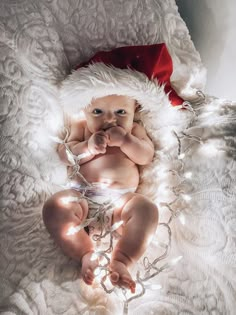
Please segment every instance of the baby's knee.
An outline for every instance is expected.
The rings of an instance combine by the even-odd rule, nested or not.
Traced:
[[[153,223],[154,225],[158,223],[158,217],[159,219],[158,212],[158,208],[155,203],[154,203],[146,197],[142,196],[141,200],[139,201],[140,203],[140,207],[139,211],[140,215],[143,219]]]
[[[55,194],[46,201],[43,207],[42,213],[43,215],[43,220],[46,227],[50,230],[55,225],[59,226],[64,223],[67,223],[76,219],[81,221],[87,216],[88,210],[88,205],[86,199],[80,199],[81,195],[76,192],[72,191],[73,192],[67,191],[63,191]]]
[[[142,222],[149,222],[153,224],[153,225],[157,225],[159,216],[158,215],[158,208],[155,203],[154,203],[149,199],[146,197],[142,195],[136,194],[135,193],[127,204],[127,208],[126,215],[131,216],[137,217]]]
[[[60,209],[60,197],[56,194],[52,196],[45,202],[45,203],[42,210],[43,218],[43,220],[46,226],[52,221],[56,218],[59,212],[58,210]]]

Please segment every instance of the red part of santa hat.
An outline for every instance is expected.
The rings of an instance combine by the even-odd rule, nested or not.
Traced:
[[[59,100],[63,110],[69,116],[80,115],[84,109],[91,104],[92,100],[109,95],[125,95],[134,99],[141,105],[142,110],[136,113],[144,124],[148,132],[154,134],[159,137],[161,128],[171,126],[177,130],[187,123],[188,115],[187,111],[182,110],[184,101],[175,93],[170,84],[170,78],[172,71],[172,61],[164,43],[156,45],[127,47],[117,48],[110,52],[99,52],[87,62],[82,64],[61,82]]]
[[[168,94],[170,102],[174,106],[180,105],[185,101],[179,97],[175,90],[171,87],[170,78],[173,71],[173,65],[171,57],[169,53],[165,44],[161,42],[161,44],[146,45],[138,46],[131,46],[121,47],[114,49],[110,51],[101,51],[97,53],[90,59],[86,62],[80,64],[77,69],[87,66],[94,63],[103,63],[107,65],[111,65],[116,68],[123,69],[128,69],[135,70],[139,72],[143,73],[151,80],[156,79],[160,85],[164,85],[164,90],[166,94]]]

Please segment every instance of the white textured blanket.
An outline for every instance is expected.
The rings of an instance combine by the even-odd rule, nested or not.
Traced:
[[[134,44],[166,43],[174,63],[173,83],[182,96],[194,99],[196,91],[204,87],[205,77],[199,56],[192,43],[185,25],[179,15],[174,0],[120,0],[114,1],[78,0],[2,0],[0,4],[0,84],[1,154],[0,267],[0,312],[5,315],[58,314],[74,315],[79,314],[123,314],[123,303],[117,294],[106,294],[100,286],[90,288],[81,281],[77,264],[63,255],[50,238],[42,222],[41,211],[43,203],[50,194],[57,190],[66,177],[66,170],[58,160],[54,146],[50,139],[62,125],[62,110],[58,102],[59,84],[76,64],[86,60],[99,50]],[[152,185],[152,176],[144,184],[147,190],[158,191],[161,220],[166,223],[170,210],[164,206],[165,189],[167,184],[172,194],[185,197],[184,201],[173,205],[174,211],[181,210],[181,214],[171,222],[171,250],[166,260],[158,264],[158,268],[180,254],[183,259],[154,278],[151,282],[162,286],[162,290],[147,290],[145,294],[129,304],[129,314],[195,314],[234,315],[236,303],[236,227],[236,195],[235,191],[236,153],[235,133],[236,129],[235,104],[208,96],[201,104],[193,104],[192,123],[185,132],[166,140],[166,146],[159,149],[160,167],[152,170],[153,178],[159,176],[161,183],[157,186]],[[153,243],[147,253],[154,257],[159,245]],[[178,158],[178,148],[186,155]],[[166,124],[163,120],[163,139],[166,131]],[[166,242],[168,236],[162,233],[162,242]],[[166,178],[165,166],[171,170]],[[172,186],[178,182],[177,191]]]

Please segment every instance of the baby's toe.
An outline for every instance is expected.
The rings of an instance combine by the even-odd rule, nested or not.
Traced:
[[[91,285],[93,283],[94,277],[93,271],[90,269],[86,269],[88,270],[84,273],[83,277],[83,281],[84,280],[86,284]]]
[[[131,293],[135,293],[136,287],[136,283],[133,281],[130,282],[130,287],[129,287],[131,291]]]
[[[110,275],[110,279],[112,284],[115,285],[118,283],[119,279],[119,274],[116,272],[112,272]]]
[[[130,289],[132,293],[135,293],[136,285],[136,283],[129,277],[123,276],[125,277],[122,277],[123,284],[126,288]]]

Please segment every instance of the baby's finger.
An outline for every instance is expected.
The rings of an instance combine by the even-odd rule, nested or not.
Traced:
[[[96,145],[96,150],[100,153],[105,153],[106,151],[107,144],[105,143],[100,143]]]
[[[98,131],[96,134],[97,136],[102,137],[106,137],[106,135],[105,131],[101,130],[102,131]]]
[[[104,146],[106,146],[106,142],[107,142],[105,138],[103,137],[99,137],[97,140],[97,145],[102,146],[106,147]]]
[[[106,152],[106,148],[101,148],[101,146],[98,150],[97,148],[97,153],[105,154],[104,153]]]

